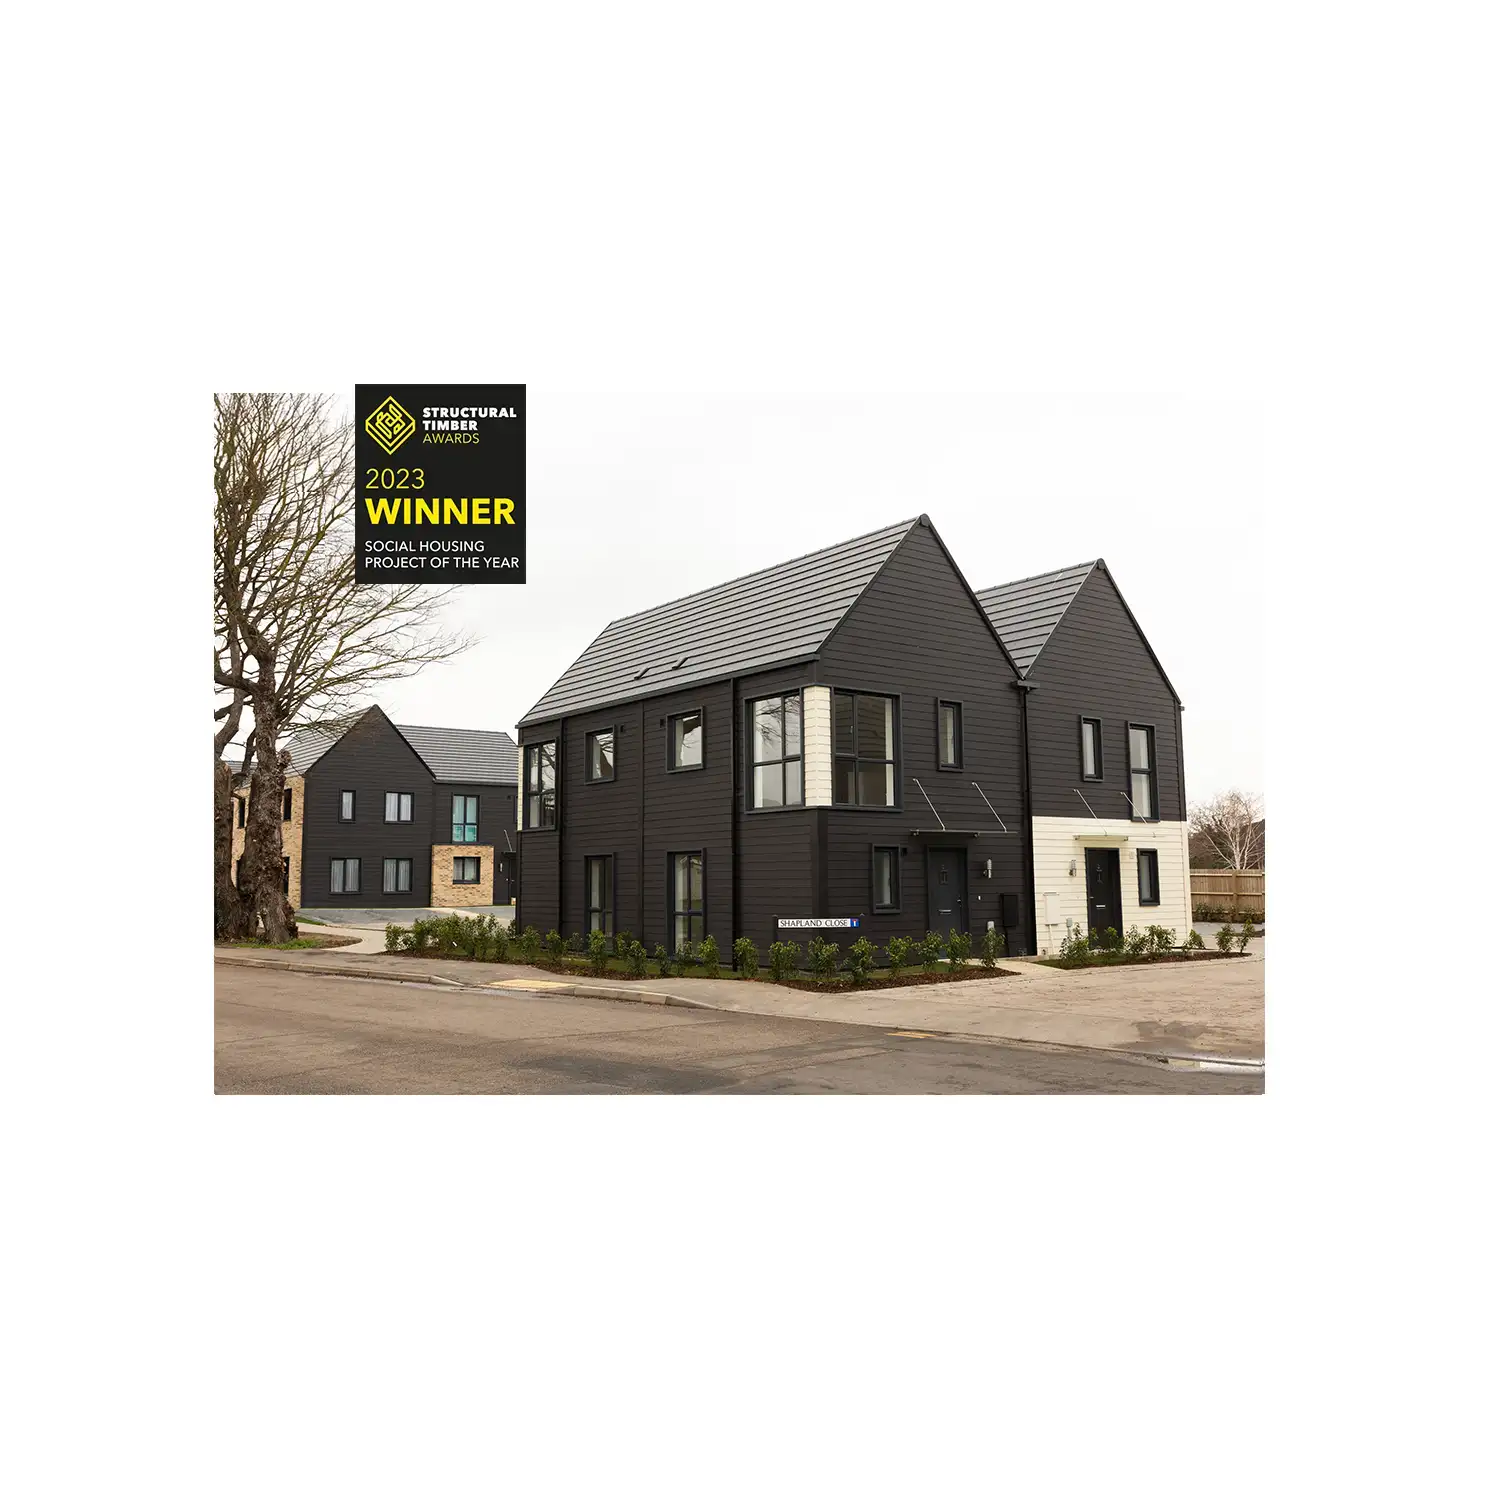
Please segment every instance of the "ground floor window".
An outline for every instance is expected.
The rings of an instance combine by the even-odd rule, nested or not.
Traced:
[[[1138,866],[1138,881],[1139,901],[1141,905],[1160,905],[1158,851],[1154,849],[1140,849],[1137,854]]]
[[[411,873],[412,861],[408,858],[388,858],[383,861],[383,893],[404,893],[411,891]]]
[[[613,886],[613,856],[597,856],[585,858],[585,877],[587,928],[589,932],[599,931],[611,937],[614,933],[613,914],[614,897]]]
[[[674,949],[702,942],[705,932],[703,856],[700,852],[674,853],[669,856],[670,876],[671,931]]]
[[[335,894],[357,893],[360,889],[360,858],[341,858],[331,861],[330,884],[330,893]]]
[[[876,911],[898,911],[900,907],[900,851],[899,847],[875,846],[873,850],[873,906]]]
[[[284,894],[289,894],[289,877],[290,873],[289,868],[290,865],[289,856],[284,856],[282,861],[283,865],[283,879],[282,888]]]
[[[479,884],[481,859],[476,856],[454,856],[453,884]]]

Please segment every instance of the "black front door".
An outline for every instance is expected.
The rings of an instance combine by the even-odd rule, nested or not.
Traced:
[[[967,931],[966,862],[963,849],[933,848],[928,850],[927,865],[928,887],[928,929],[946,937],[950,930]]]
[[[1090,939],[1097,942],[1107,928],[1113,927],[1118,934],[1123,932],[1119,851],[1115,848],[1091,848],[1085,850],[1088,923]]]

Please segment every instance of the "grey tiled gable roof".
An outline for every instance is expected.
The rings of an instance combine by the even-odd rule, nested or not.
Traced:
[[[918,520],[914,518],[743,576],[714,587],[610,623],[523,718],[522,724],[763,669],[814,655]]]
[[[477,730],[396,724],[395,728],[440,782],[459,782],[516,784],[518,772],[518,750],[512,738],[503,731]],[[293,773],[303,774],[343,736],[337,733],[317,729],[300,731],[287,743]]]
[[[1085,580],[1098,564],[1091,562],[1025,578],[979,591],[976,596],[1024,678]]]

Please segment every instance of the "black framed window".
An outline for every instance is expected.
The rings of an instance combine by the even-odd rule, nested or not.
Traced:
[[[669,854],[669,904],[671,911],[671,933],[674,951],[684,945],[700,943],[705,935],[704,864],[702,851]]]
[[[1156,758],[1154,751],[1154,727],[1146,725],[1130,724],[1128,730],[1130,765],[1130,788],[1129,795],[1133,820],[1156,821],[1158,813]]]
[[[345,790],[340,792],[340,803],[339,822],[350,823],[355,821],[355,792],[351,790]]]
[[[549,741],[525,746],[524,758],[524,827],[528,829],[548,829],[556,826],[556,741]]]
[[[585,738],[585,768],[586,780],[590,782],[607,782],[615,780],[615,734],[613,729],[589,732]]]
[[[833,698],[834,804],[849,806],[896,806],[895,743],[895,701],[892,697],[863,694],[834,693]]]
[[[700,769],[704,764],[704,739],[703,711],[698,709],[669,717],[667,724],[668,738],[668,768],[673,771]]]
[[[749,760],[751,768],[750,805],[754,808],[772,808],[803,805],[803,705],[800,691],[756,700],[749,705]]]
[[[385,858],[383,862],[383,872],[382,889],[384,893],[409,893],[411,889],[411,876],[412,862],[410,858]]]
[[[384,819],[386,823],[412,822],[412,794],[406,793],[385,792],[385,812]]]
[[[614,932],[613,855],[587,857],[584,862],[587,927],[588,932],[599,931],[612,938]]]
[[[938,765],[940,769],[961,769],[963,764],[963,744],[962,703],[940,700],[937,705],[938,717]]]
[[[1103,780],[1102,757],[1102,721],[1096,718],[1082,717],[1080,721],[1080,735],[1081,775],[1084,780]]]
[[[457,844],[478,842],[477,831],[477,817],[478,797],[459,794],[452,797],[452,842]]]
[[[289,856],[283,856],[283,876],[282,889],[284,894],[289,894],[290,886],[290,861]]]
[[[874,846],[872,852],[872,887],[873,909],[878,912],[894,912],[900,910],[900,848],[892,846]]]
[[[452,883],[457,884],[479,884],[481,877],[481,859],[477,856],[454,856]]]
[[[237,815],[237,826],[243,829],[246,825],[246,813],[248,797],[236,797]]]
[[[330,877],[330,893],[335,894],[347,894],[360,892],[360,858],[340,858],[331,860]]]
[[[283,821],[291,821],[293,814],[293,791],[292,787],[285,787],[283,794],[283,804],[282,815]]]
[[[1139,903],[1143,906],[1160,905],[1160,897],[1158,851],[1154,849],[1139,849],[1137,853]]]

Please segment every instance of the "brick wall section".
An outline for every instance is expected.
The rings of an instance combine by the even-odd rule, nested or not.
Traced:
[[[289,860],[289,900],[294,909],[300,907],[304,782],[301,776],[288,774],[285,785],[292,791],[292,818],[282,823],[282,852]],[[239,813],[236,805],[233,810],[234,820],[231,875],[243,854],[245,831],[239,824]],[[248,797],[248,785],[235,790],[236,800]]]
[[[431,872],[431,903],[434,908],[475,906],[493,905],[495,861],[495,846],[474,844],[462,845],[433,845]],[[453,883],[454,856],[477,856],[480,860],[480,880],[477,885]]]

